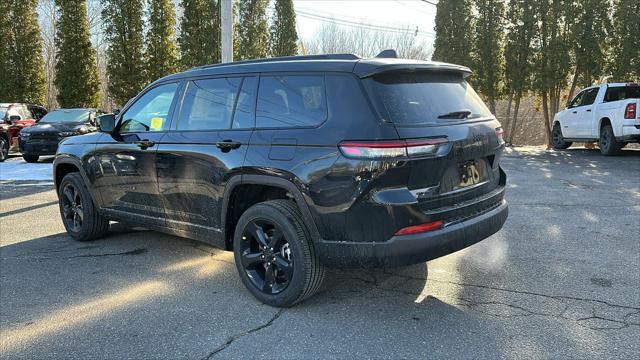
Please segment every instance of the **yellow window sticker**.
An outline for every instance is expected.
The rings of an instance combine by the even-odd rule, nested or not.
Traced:
[[[164,118],[156,117],[151,119],[150,128],[150,129],[155,130],[161,130],[163,127]]]

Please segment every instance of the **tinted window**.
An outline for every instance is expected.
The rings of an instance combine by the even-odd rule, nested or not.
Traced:
[[[389,120],[397,124],[408,125],[435,123],[439,121],[438,117],[444,117],[448,114],[463,111],[470,111],[469,119],[480,117],[491,116],[491,113],[480,98],[472,88],[464,79],[461,74],[409,73],[389,73],[376,76],[373,80],[374,90],[387,111]]]
[[[599,88],[592,88],[594,89],[590,89],[586,90],[585,94],[582,100],[581,105],[585,106],[586,105],[590,105],[594,103],[596,99],[598,92]]]
[[[611,87],[607,88],[604,99],[604,102],[609,102],[629,99],[634,98],[640,98],[640,85],[636,85],[634,86],[627,86]]]
[[[327,111],[324,87],[324,76],[292,75],[294,76],[265,76],[261,77],[259,86],[256,119],[256,127],[261,128],[296,127],[315,126],[320,124],[326,119]]]
[[[178,123],[178,130],[210,130],[229,129],[231,125],[231,119],[233,115],[233,110],[241,84],[242,78],[220,78],[218,79],[206,79],[193,81],[189,82],[183,103],[179,122]]]
[[[57,110],[49,113],[42,118],[41,123],[50,123],[73,122],[78,122],[89,121],[90,111],[86,110]]]
[[[568,107],[571,108],[575,107],[580,106],[581,103],[586,91],[583,91],[574,97],[574,98],[570,103]]]
[[[132,132],[161,131],[167,128],[169,120],[169,111],[178,87],[176,83],[161,85],[150,90],[141,97],[122,115],[121,132]]]
[[[254,125],[253,111],[255,102],[255,95],[257,84],[257,77],[246,77],[243,82],[241,91],[238,97],[237,103],[234,115],[233,126],[234,129],[239,129],[252,128]]]

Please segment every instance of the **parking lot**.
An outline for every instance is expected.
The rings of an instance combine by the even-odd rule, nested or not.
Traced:
[[[640,358],[640,150],[625,150],[620,157],[603,157],[598,150],[572,149],[563,152],[545,151],[539,148],[515,148],[502,159],[507,174],[510,215],[503,230],[483,242],[449,256],[410,267],[373,270],[331,270],[319,295],[295,307],[283,310],[262,305],[247,292],[237,276],[232,254],[186,239],[115,224],[106,239],[84,243],[76,242],[66,235],[58,213],[56,193],[45,175],[52,163],[46,160],[23,172],[29,165],[15,157],[0,165],[0,355],[4,358],[124,358],[141,359],[166,358],[425,358],[429,357],[466,358]]]

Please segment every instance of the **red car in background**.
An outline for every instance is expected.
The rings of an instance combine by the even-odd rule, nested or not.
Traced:
[[[18,140],[19,132],[24,128],[29,127],[37,123],[43,117],[47,114],[47,110],[41,106],[31,104],[15,103],[0,103],[0,162],[4,161],[8,156],[9,152],[18,150]]]

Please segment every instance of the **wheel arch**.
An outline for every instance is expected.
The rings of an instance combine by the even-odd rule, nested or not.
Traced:
[[[60,184],[63,178],[70,173],[76,172],[80,174],[95,204],[99,204],[93,189],[89,184],[90,184],[88,177],[80,160],[76,158],[66,155],[59,156],[58,155],[54,161],[53,168],[53,176],[56,192],[58,192]]]
[[[605,116],[605,117],[600,118],[598,124],[598,137],[600,137],[602,129],[605,125],[609,125],[612,126],[611,119],[610,121],[609,117]]]
[[[304,220],[310,231],[314,242],[319,238],[319,233],[309,207],[300,189],[290,180],[279,177],[265,175],[243,174],[234,176],[228,181],[224,191],[222,209],[221,228],[225,246],[228,250],[232,250],[233,236],[235,230],[235,226],[242,213],[251,206],[257,203],[269,200],[278,199],[290,199],[294,201],[302,213]],[[259,191],[259,196],[250,199],[240,205],[239,201],[239,197],[246,194],[246,191],[254,192]]]

